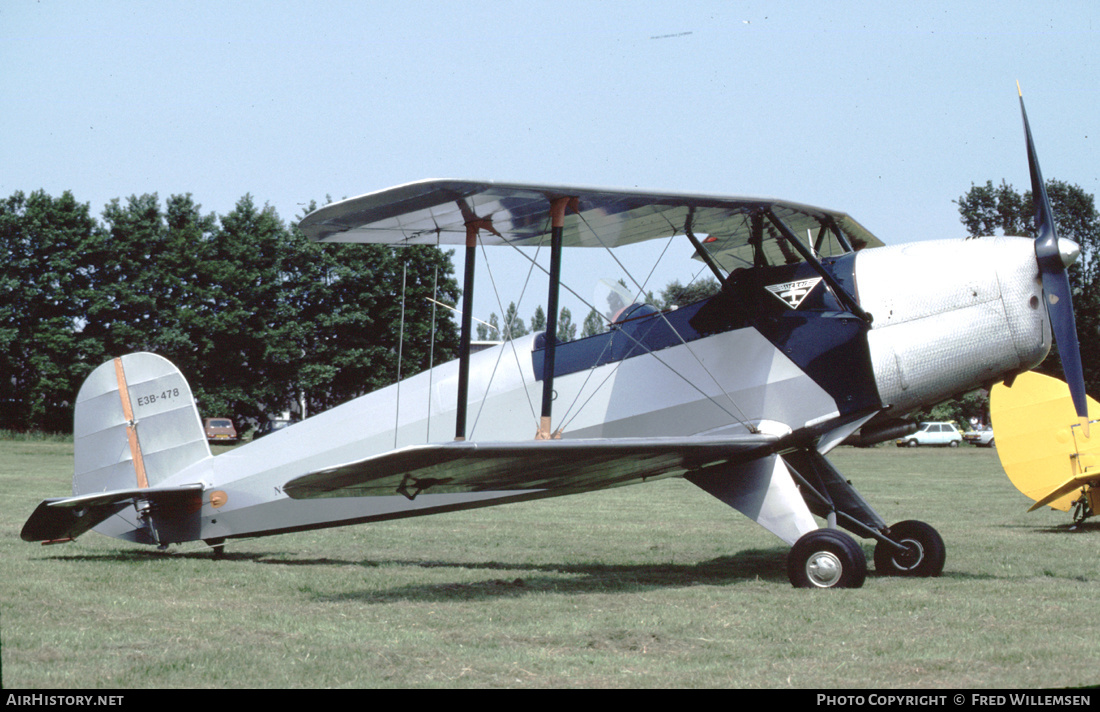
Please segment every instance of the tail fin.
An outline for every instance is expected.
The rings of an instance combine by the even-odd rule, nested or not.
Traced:
[[[198,535],[190,531],[198,524],[185,517],[178,525],[158,525],[137,510],[151,504],[161,507],[183,507],[197,514],[202,494],[202,484],[190,483],[174,486],[160,486],[165,480],[185,468],[211,456],[191,390],[180,371],[166,359],[150,353],[137,353],[119,357],[96,368],[86,379],[77,396],[74,418],[74,460],[73,497],[43,500],[23,528],[22,539],[29,541],[67,541],[92,528],[109,536],[145,543],[188,540]]]
[[[173,474],[211,455],[192,392],[180,371],[168,360],[151,353],[134,353],[113,360],[95,369],[84,382],[77,397],[74,418],[74,466],[73,495],[81,495],[123,489],[155,487]]]
[[[1008,477],[1023,494],[1036,501],[1031,510],[1046,506],[1069,512],[1083,493],[1089,498],[1093,487],[1100,484],[1100,436],[1090,434],[1080,427],[1068,386],[1058,379],[1033,372],[1018,375],[1010,388],[1000,383],[991,389],[990,406],[998,456]],[[1100,403],[1087,396],[1089,413],[1094,422],[1100,417]]]

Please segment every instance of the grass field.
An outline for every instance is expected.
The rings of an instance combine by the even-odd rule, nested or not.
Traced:
[[[598,493],[438,516],[230,543],[223,561],[196,545],[165,554],[90,533],[70,545],[46,547],[21,542],[18,530],[41,498],[69,493],[73,448],[68,442],[0,442],[0,650],[5,688],[284,687],[503,687],[1022,688],[1094,685],[1100,668],[1100,622],[1095,612],[1100,574],[1100,524],[1069,531],[1069,515],[1049,510],[1027,514],[1028,501],[1010,485],[991,450],[838,449],[831,458],[889,522],[917,517],[939,528],[949,554],[943,577],[915,581],[870,575],[861,590],[800,591],[789,586],[784,566],[786,547],[767,532],[683,480],[664,481]]]

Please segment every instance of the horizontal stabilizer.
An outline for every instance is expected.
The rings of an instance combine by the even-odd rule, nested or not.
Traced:
[[[596,490],[644,479],[687,474],[715,464],[747,461],[773,452],[779,439],[774,435],[750,434],[731,438],[684,437],[680,438],[632,438],[503,442],[480,442],[460,441],[410,447],[295,478],[283,487],[291,498],[345,497],[403,495],[412,499],[422,492],[441,493],[528,490],[553,490],[560,494]]]
[[[193,484],[175,487],[155,488],[137,488],[69,497],[47,499],[40,503],[22,528],[21,537],[24,541],[54,541],[74,539],[137,501],[144,501],[156,505],[178,505],[193,501],[196,509],[201,505],[203,485]]]
[[[1072,478],[1053,490],[1047,495],[1036,501],[1028,510],[1030,512],[1046,506],[1067,495],[1072,493],[1086,485],[1091,480],[1097,479],[1097,474],[1094,473],[1090,474],[1086,473]]]

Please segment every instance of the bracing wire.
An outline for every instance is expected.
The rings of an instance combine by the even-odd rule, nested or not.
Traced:
[[[731,413],[729,409],[717,402],[717,399],[713,396],[708,394],[681,373],[675,370],[671,364],[665,362],[661,359],[643,344],[633,337],[626,335],[628,337],[660,363],[668,369],[680,377],[683,381],[691,386],[702,395],[730,417],[742,425],[748,425],[748,418],[745,414],[735,402],[733,397],[722,386],[718,381],[716,376],[708,369],[692,348],[690,343],[682,336],[680,332],[673,327],[667,316],[660,312],[661,318],[680,342],[687,350],[698,365],[714,384],[718,389],[718,391],[726,396],[726,400],[736,413]],[[623,263],[618,259],[613,250],[609,248],[596,230],[585,220],[583,215],[579,215],[580,220],[588,230],[615,262],[620,268],[626,274],[639,290],[639,295],[645,294],[645,285],[640,284]],[[531,263],[531,270],[536,267],[549,277],[550,272],[544,267],[531,258],[511,242],[505,241],[509,246]],[[567,284],[561,283],[564,288],[585,306],[591,309],[596,309],[594,306]],[[676,236],[673,234],[658,259],[659,263],[667,251],[672,238]],[[596,389],[597,392],[609,379],[610,373]],[[595,393],[592,393],[585,401],[581,408],[591,400]],[[577,402],[574,398],[574,403],[566,410],[566,414],[572,412],[573,405]],[[651,277],[653,270],[656,270],[656,263],[650,273]],[[670,227],[675,233],[675,229],[670,223]],[[604,316],[604,320],[610,324],[608,319]],[[596,367],[595,362],[592,367],[593,371]],[[580,391],[576,396],[580,399]],[[615,369],[619,368],[617,363]],[[530,401],[530,395],[527,400]],[[529,279],[530,273],[527,274]],[[588,383],[586,378],[585,383]],[[573,418],[577,417],[574,414]]]
[[[703,370],[726,397],[736,413],[732,412],[722,405],[712,396],[708,394],[690,380],[681,374],[673,367],[655,355],[654,352],[629,335],[626,335],[647,353],[655,358],[660,363],[678,376],[737,422],[744,425],[748,425],[748,418],[733,400],[731,395],[725,392],[713,374],[705,366],[683,337],[668,321],[667,317],[661,312],[661,317]],[[638,287],[644,292],[644,288],[637,281],[600,237],[596,231],[580,216],[582,221],[613,259],[634,283]],[[563,282],[563,287],[589,309],[598,311],[589,301],[580,295],[568,285]],[[549,271],[545,268],[538,264],[515,245],[506,241],[515,250],[532,264],[532,268],[536,266],[549,276]],[[611,374],[609,374],[596,389],[597,393],[607,381]],[[596,393],[592,393],[581,407],[582,409]],[[621,361],[616,363],[614,368],[617,369]],[[597,368],[595,362],[590,370]],[[572,412],[572,404],[567,412]],[[611,323],[604,315],[604,320]]]
[[[484,408],[492,381],[498,368],[505,350],[503,347],[498,354],[473,422],[470,429],[471,439]],[[498,304],[503,316],[506,312],[503,306],[484,244],[478,239],[482,250],[483,260]],[[508,344],[516,361],[517,369],[522,378],[523,369],[511,334],[512,320],[502,326],[508,338]],[[527,388],[527,384],[523,384],[523,390],[528,402],[533,421],[536,425],[538,421],[530,394]],[[520,293],[517,305],[517,313],[530,280],[533,269],[533,265],[529,270]],[[542,245],[536,249],[536,261],[538,252]]]
[[[660,317],[685,347],[688,352],[721,393],[725,395],[730,404],[739,415],[735,415],[718,404],[714,398],[692,384],[699,391],[737,421],[742,424],[747,424],[747,418],[734,401],[732,397],[721,385],[717,379],[706,366],[683,337],[670,322],[662,310],[658,313]],[[644,295],[644,287],[620,261],[583,216],[579,215],[581,222],[587,227],[589,231],[611,256],[629,278],[639,289]],[[691,382],[658,358],[660,362],[686,381]],[[647,352],[653,355],[652,351],[646,349]]]

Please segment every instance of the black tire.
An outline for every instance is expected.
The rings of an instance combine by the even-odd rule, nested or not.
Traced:
[[[907,520],[896,524],[889,529],[888,536],[911,550],[907,555],[898,555],[889,547],[881,542],[876,545],[873,556],[876,571],[882,575],[917,577],[938,577],[943,571],[946,555],[945,545],[939,533],[928,524],[914,520]]]
[[[919,443],[914,439],[910,439],[907,444],[909,448],[917,447]]]
[[[834,529],[818,529],[803,535],[790,550],[787,560],[788,577],[795,588],[860,588],[865,581],[867,569],[866,557],[862,549],[854,539],[845,533]]]
[[[955,448],[959,446],[959,441],[953,441],[950,441],[949,446],[953,448]]]

